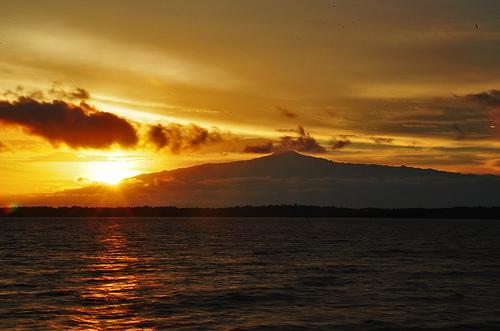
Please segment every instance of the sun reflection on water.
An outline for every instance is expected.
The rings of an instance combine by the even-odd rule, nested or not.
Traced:
[[[82,330],[138,330],[153,330],[142,325],[148,320],[143,318],[134,310],[134,306],[140,305],[140,295],[135,294],[139,287],[139,278],[135,273],[136,265],[141,262],[139,258],[131,256],[126,237],[121,233],[120,222],[114,221],[108,224],[102,224],[106,227],[103,232],[103,236],[96,239],[103,249],[95,254],[80,256],[87,261],[85,274],[89,276],[82,279],[84,285],[79,294],[82,301],[86,303],[75,309],[71,319],[76,328]]]

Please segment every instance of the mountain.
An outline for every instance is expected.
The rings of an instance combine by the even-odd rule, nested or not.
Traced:
[[[186,168],[141,175],[134,178],[138,181],[166,189],[175,188],[181,193],[187,189],[187,195],[180,199],[179,194],[166,194],[175,195],[174,204],[188,206],[218,206],[278,204],[302,204],[353,207],[379,207],[383,208],[424,207],[430,208],[460,206],[500,206],[500,177],[491,175],[469,175],[425,169],[364,164],[339,163],[324,159],[308,156],[292,151],[287,151],[250,160],[224,163],[212,163]]]
[[[168,171],[140,175],[126,180],[118,190],[99,185],[94,185],[79,189],[61,192],[45,197],[46,204],[56,205],[129,206],[147,205],[158,206],[173,205],[183,207],[219,207],[240,205],[294,204],[361,208],[368,207],[391,208],[439,208],[461,206],[500,206],[500,177],[491,175],[474,175],[446,172],[429,169],[362,164],[339,163],[324,159],[308,156],[291,151],[287,151],[249,160],[223,163],[211,163]]]
[[[416,178],[424,176],[433,177],[462,178],[463,174],[439,171],[431,169],[423,169],[404,167],[396,167],[368,164],[340,163],[321,158],[304,155],[294,151],[285,151],[250,160],[221,163],[209,163],[191,167],[140,175],[134,178],[147,181],[156,178],[175,178],[179,180],[194,181],[228,178],[290,178],[294,177],[305,178],[354,178],[359,179],[404,177],[405,178]]]

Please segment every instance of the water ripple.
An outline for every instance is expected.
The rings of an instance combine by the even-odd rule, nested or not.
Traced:
[[[472,220],[353,220],[331,219],[175,219],[143,218],[41,219],[3,219],[0,224],[0,328],[24,330],[70,329],[75,330],[160,330],[165,329],[246,330],[500,330],[500,324],[500,222]]]

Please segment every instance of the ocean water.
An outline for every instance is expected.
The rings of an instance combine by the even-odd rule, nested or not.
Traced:
[[[477,220],[392,220],[252,218],[54,218],[7,219],[0,219],[0,329],[39,330],[164,330],[450,330],[500,330],[500,222]]]

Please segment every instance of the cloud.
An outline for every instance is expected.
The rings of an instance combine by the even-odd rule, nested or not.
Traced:
[[[396,136],[408,138],[423,139],[435,138],[439,139],[456,140],[458,135],[465,141],[476,141],[496,139],[495,130],[492,126],[497,127],[500,122],[500,111],[499,106],[500,90],[486,90],[479,93],[436,97],[394,98],[389,99],[356,97],[339,101],[341,108],[336,110],[339,120],[334,123],[335,130],[349,131],[361,135],[379,144],[385,143],[381,140],[375,141],[369,137],[385,137]],[[459,126],[461,130],[468,134],[462,135],[456,130],[455,125]]]
[[[317,153],[319,154],[327,152],[327,149],[318,143],[303,127],[299,125],[297,129],[288,130],[294,132],[298,135],[294,137],[288,135],[282,136],[277,143],[271,143],[260,145],[248,145],[244,148],[243,152],[248,153],[269,153],[278,151],[289,150],[293,150],[303,152]]]
[[[47,91],[35,90],[30,92],[21,86],[0,93],[4,100],[0,100],[0,124],[21,127],[26,133],[44,138],[54,145],[64,144],[73,148],[92,148],[99,149],[108,148],[114,145],[129,148],[141,146],[139,143],[151,144],[157,149],[169,148],[171,152],[177,154],[184,150],[194,150],[205,144],[222,141],[222,137],[216,128],[210,131],[194,124],[184,125],[175,123],[151,125],[146,126],[146,131],[139,130],[133,122],[111,113],[101,111],[88,104],[86,100],[90,98],[89,92],[81,88],[65,89],[55,84]],[[74,101],[79,101],[78,105]]]
[[[336,139],[332,139],[330,142],[330,145],[333,150],[339,149],[343,148],[352,143],[350,140],[346,139],[340,140]]]
[[[290,118],[294,118],[298,117],[298,114],[286,108],[278,106],[275,106],[276,109],[284,116]]]
[[[147,134],[147,140],[155,146],[158,150],[168,148],[172,153],[177,154],[184,150],[194,150],[205,144],[222,141],[222,135],[216,130],[210,131],[194,124],[186,125],[172,123],[167,125],[158,124],[149,127]]]
[[[157,125],[151,126],[148,131],[148,140],[152,143],[154,144],[157,149],[161,149],[168,145],[170,142],[169,138],[166,133],[165,131],[165,127],[159,124]]]
[[[275,145],[271,142],[269,142],[264,144],[258,145],[247,145],[242,152],[247,153],[264,154],[271,153],[275,150]]]
[[[500,90],[493,89],[488,91],[472,94],[467,95],[464,97],[466,100],[474,102],[484,106],[489,109],[489,114],[491,121],[489,128],[496,129],[499,134],[500,132]]]
[[[378,144],[392,143],[394,140],[393,138],[383,137],[371,137],[371,140]]]
[[[279,142],[278,149],[295,150],[301,152],[322,153],[326,153],[326,148],[320,145],[303,127],[299,125],[296,131],[299,135],[297,137],[285,136],[281,137]]]
[[[68,91],[61,88],[56,87],[58,86],[53,86],[49,91],[50,95],[56,98],[63,99],[76,100],[80,100],[84,101],[89,99],[90,95],[88,91],[84,89],[80,88],[76,88]]]
[[[77,183],[81,185],[87,185],[92,184],[92,180],[91,182],[88,178],[83,177],[79,177],[76,179],[76,183]]]
[[[54,145],[65,144],[73,148],[94,148],[98,149],[107,148],[115,144],[124,147],[134,147],[139,141],[136,131],[132,124],[125,119],[113,114],[97,110],[83,101],[77,105],[63,100],[41,101],[29,96],[22,96],[12,101],[0,101],[0,124],[16,126],[21,127],[26,133],[44,138]],[[82,89],[78,89],[68,95],[76,98],[87,97],[89,93]]]
[[[280,128],[275,130],[278,132],[283,133],[294,133],[298,130],[294,129],[290,129]]]
[[[482,104],[483,105],[497,107],[495,106],[500,106],[500,91],[495,89],[479,93],[471,94],[466,95],[465,98],[467,100]]]
[[[5,144],[0,141],[0,152],[2,152],[8,150],[8,148]]]
[[[73,102],[76,101],[87,101],[90,97],[90,93],[86,90],[82,88],[77,87],[72,89],[66,89],[59,84],[55,82],[50,89],[46,91],[38,90],[39,89],[32,90],[28,90],[24,87],[20,85],[13,89],[7,89],[0,93],[0,97],[1,96],[8,99],[18,99],[23,97],[27,97],[38,101],[55,100],[64,100]]]

